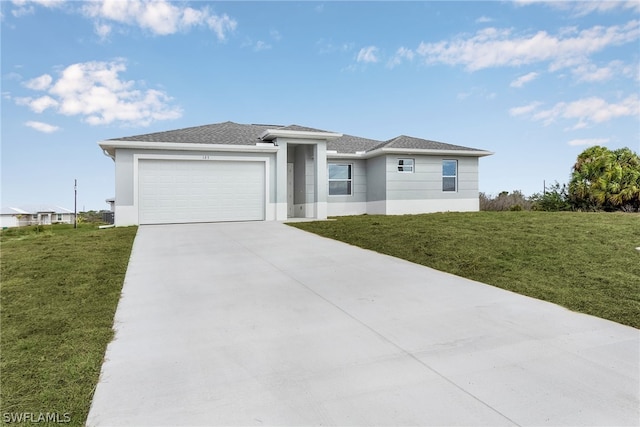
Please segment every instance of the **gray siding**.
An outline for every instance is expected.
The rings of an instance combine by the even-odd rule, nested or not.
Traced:
[[[387,188],[386,195],[388,200],[449,199],[462,199],[478,197],[478,158],[474,157],[430,156],[406,156],[388,155],[386,159]],[[458,160],[458,183],[456,192],[442,192],[442,161],[446,160]],[[415,160],[414,173],[406,173],[398,172],[397,164],[400,158],[411,158]]]
[[[386,200],[387,194],[387,184],[386,157],[382,156],[369,159],[366,161],[367,171],[367,201],[375,201]]]

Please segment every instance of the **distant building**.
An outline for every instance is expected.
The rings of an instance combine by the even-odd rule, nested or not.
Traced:
[[[74,215],[73,211],[67,209],[59,206],[49,205],[39,205],[37,206],[3,207],[0,212],[0,227],[5,228],[32,225],[47,225],[59,223],[71,224],[74,220]]]

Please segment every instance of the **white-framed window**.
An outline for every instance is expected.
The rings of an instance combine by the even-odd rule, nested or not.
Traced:
[[[414,166],[415,164],[414,159],[410,158],[400,158],[399,160],[398,158],[398,162],[397,169],[398,167],[398,172],[407,173],[413,173],[414,171]]]
[[[57,214],[57,221],[62,221],[62,214]]]
[[[330,163],[328,166],[329,195],[352,195],[352,164],[334,164]]]
[[[458,164],[457,160],[443,160],[442,165],[442,192],[457,192],[457,180]]]

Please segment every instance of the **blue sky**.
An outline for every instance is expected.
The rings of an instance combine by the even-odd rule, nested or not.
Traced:
[[[73,180],[78,179],[78,209],[106,209],[105,199],[114,195],[114,164],[102,153],[96,142],[106,139],[220,122],[294,124],[382,140],[403,134],[496,152],[480,161],[480,190],[494,195],[502,191],[522,190],[527,195],[542,191],[543,181],[566,183],[577,155],[591,144],[640,151],[640,1],[545,2],[541,1],[489,2],[237,2],[109,0],[86,2],[57,0],[1,1],[2,167],[2,206],[52,203],[73,209]]]

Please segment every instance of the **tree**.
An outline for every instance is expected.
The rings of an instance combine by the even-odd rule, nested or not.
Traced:
[[[590,210],[628,210],[638,211],[640,207],[640,157],[628,148],[624,148],[612,151],[603,146],[593,146],[583,151],[578,157],[574,166],[569,187],[569,199],[574,208]]]

